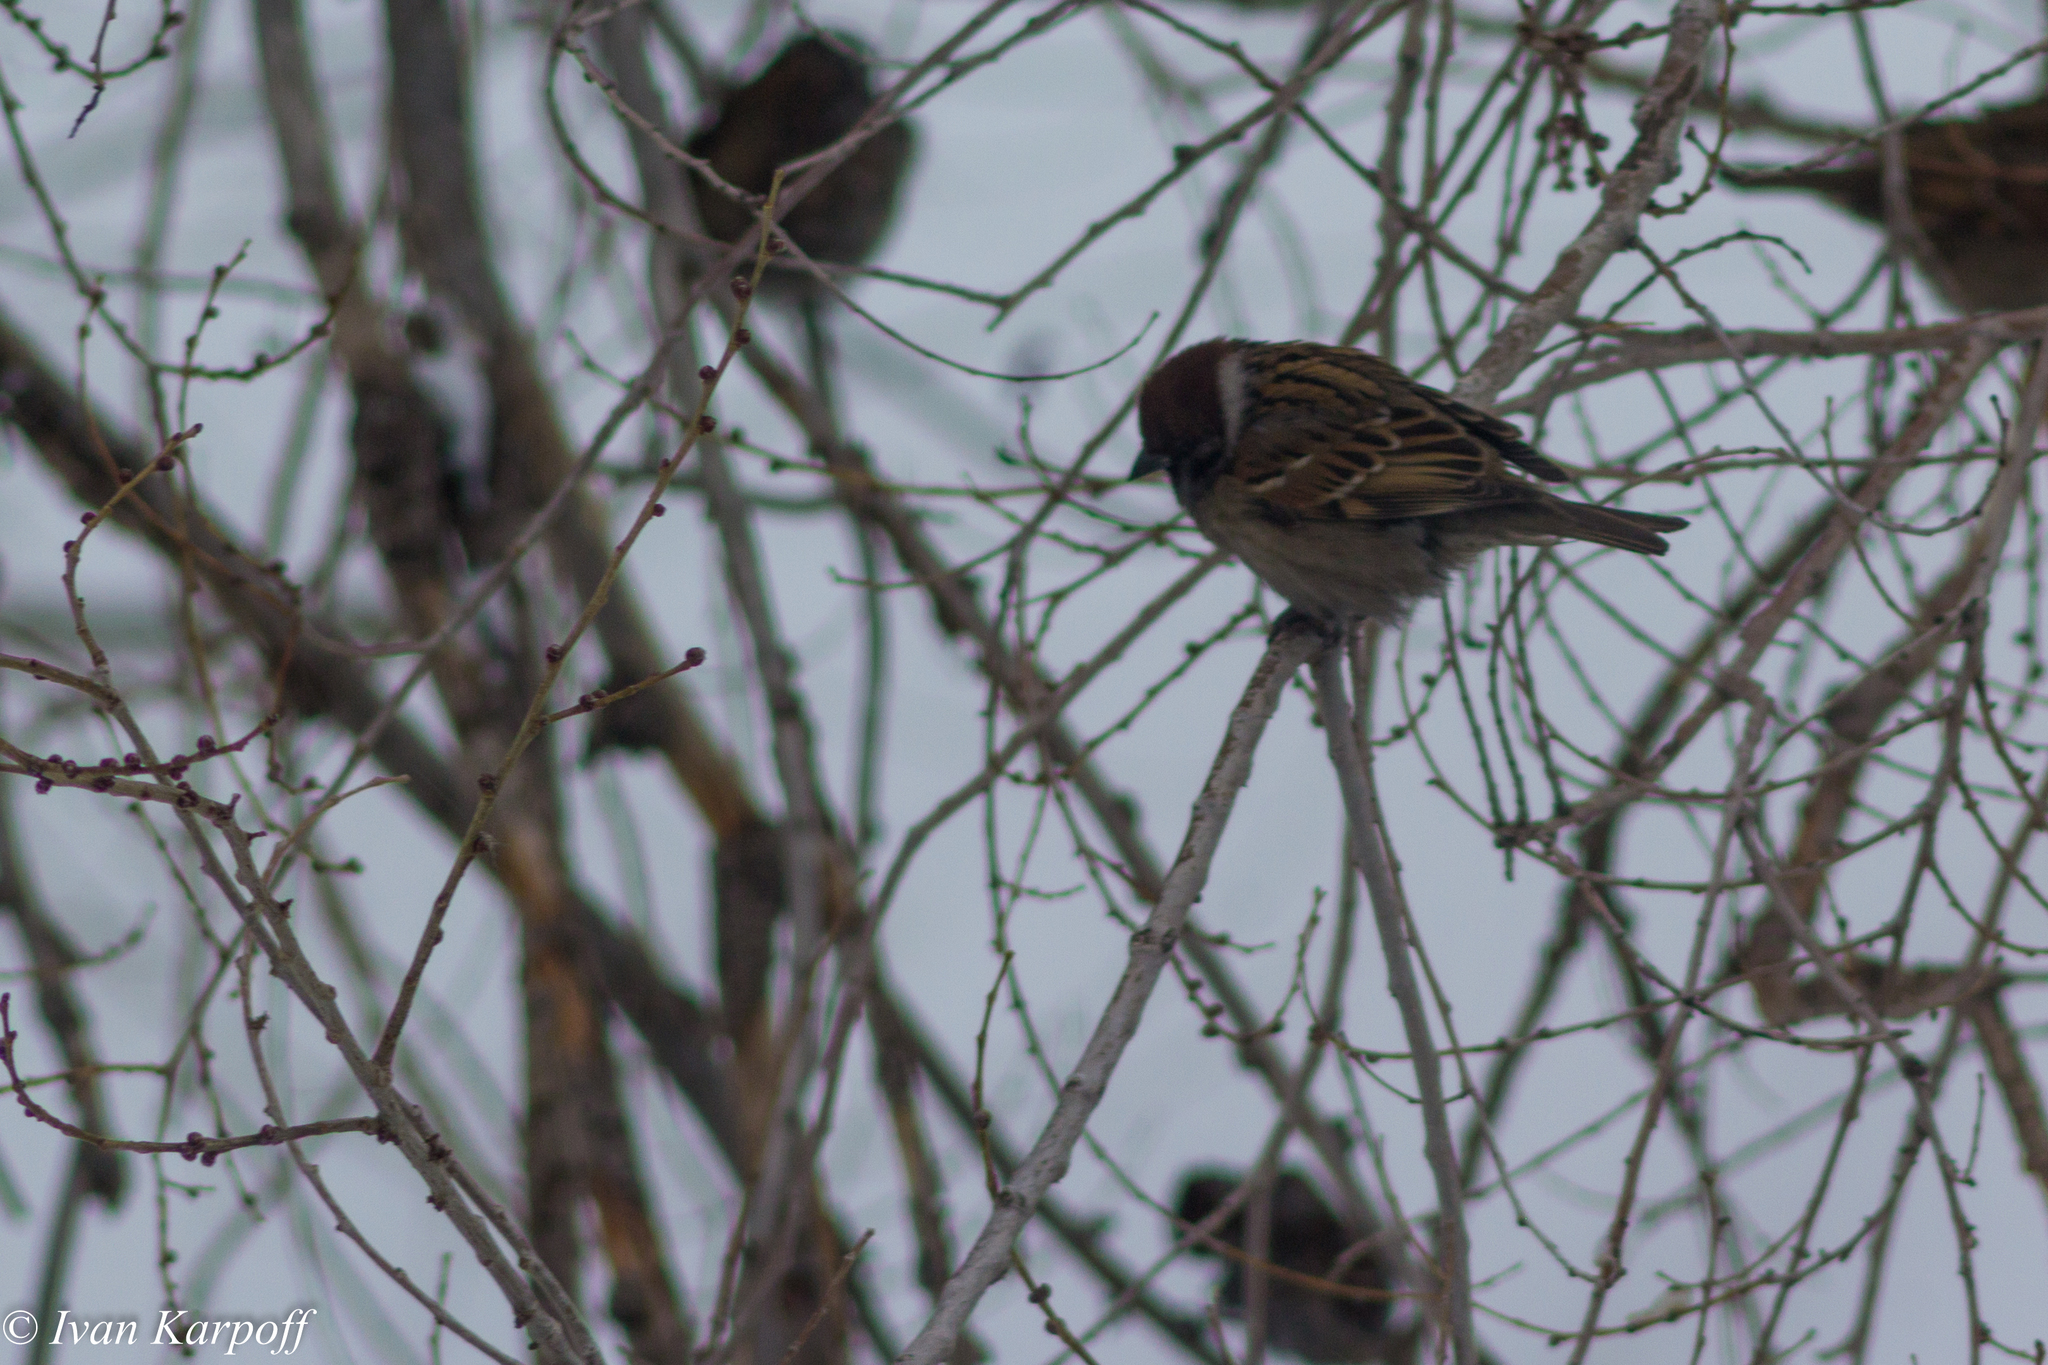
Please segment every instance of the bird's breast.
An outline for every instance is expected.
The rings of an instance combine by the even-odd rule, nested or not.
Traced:
[[[1332,622],[1371,619],[1391,624],[1404,618],[1416,600],[1442,591],[1451,570],[1436,548],[1434,536],[1423,520],[1410,518],[1367,522],[1302,518],[1286,513],[1226,478],[1191,511],[1197,525],[1211,541],[1233,553],[1269,587],[1301,611]]]

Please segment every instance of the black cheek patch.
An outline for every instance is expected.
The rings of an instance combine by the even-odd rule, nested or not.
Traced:
[[[1217,481],[1225,461],[1221,438],[1208,440],[1169,452],[1167,458],[1169,475],[1177,494],[1185,505],[1191,505],[1194,500],[1207,494]]]

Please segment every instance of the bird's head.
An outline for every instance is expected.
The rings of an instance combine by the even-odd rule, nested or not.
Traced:
[[[1130,476],[1134,479],[1164,471],[1185,503],[1190,490],[1209,482],[1220,469],[1240,423],[1244,406],[1242,367],[1235,354],[1237,343],[1221,337],[1190,346],[1172,357],[1145,382],[1138,404],[1142,448]]]

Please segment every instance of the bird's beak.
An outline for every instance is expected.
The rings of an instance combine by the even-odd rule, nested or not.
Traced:
[[[1128,478],[1134,480],[1166,470],[1165,460],[1147,448],[1142,448]]]

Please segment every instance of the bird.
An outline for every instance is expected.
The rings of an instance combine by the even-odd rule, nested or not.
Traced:
[[[801,35],[785,45],[756,78],[726,94],[713,121],[689,140],[688,153],[708,163],[724,181],[755,196],[767,194],[776,168],[821,150],[843,139],[875,102],[865,45],[851,35],[833,32]],[[892,219],[916,144],[912,128],[899,118],[867,139],[777,221],[794,244],[815,261],[851,265],[863,263],[874,253]],[[757,223],[757,209],[735,201],[694,170],[687,179],[700,222],[710,236],[726,242],[738,240]],[[813,296],[822,291],[813,275],[785,266],[771,269],[768,287],[786,295]]]
[[[1948,303],[1960,312],[2005,311],[2048,305],[2048,97],[1987,109],[1971,117],[1924,121],[1906,126],[1901,135],[1907,199],[1916,231],[1905,234],[1918,266]],[[1855,217],[1881,226],[1886,223],[1882,152],[1875,146],[1862,146],[1836,165],[1792,170],[1732,167],[1723,173],[1728,182],[1742,189],[1794,189],[1811,191]]]
[[[1365,1238],[1346,1228],[1307,1177],[1295,1170],[1282,1170],[1273,1180],[1267,1263],[1285,1273],[1267,1275],[1267,1344],[1319,1365],[1380,1359],[1388,1346],[1387,1328],[1395,1295],[1349,1298],[1304,1282],[1309,1277],[1373,1291],[1388,1291],[1391,1279],[1383,1262],[1369,1250],[1348,1256]],[[1241,1184],[1240,1176],[1218,1168],[1199,1168],[1186,1174],[1174,1209],[1179,1233],[1212,1215]],[[1244,1316],[1246,1268],[1233,1257],[1217,1291],[1219,1312],[1236,1319]],[[1212,1235],[1227,1246],[1242,1250],[1246,1235],[1246,1211],[1240,1207]],[[1196,1255],[1219,1256],[1214,1246],[1198,1241],[1190,1248]]]
[[[1302,341],[1270,343],[1217,337],[1183,349],[1145,380],[1137,403],[1142,447],[1129,477],[1165,472],[1182,507],[1211,542],[1234,554],[1300,615],[1335,630],[1363,620],[1393,626],[1489,548],[1576,539],[1653,556],[1667,552],[1664,534],[1687,526],[1685,519],[1565,501],[1521,476],[1562,483],[1566,473],[1528,444],[1516,427],[1410,378],[1390,363],[1360,349]]]

